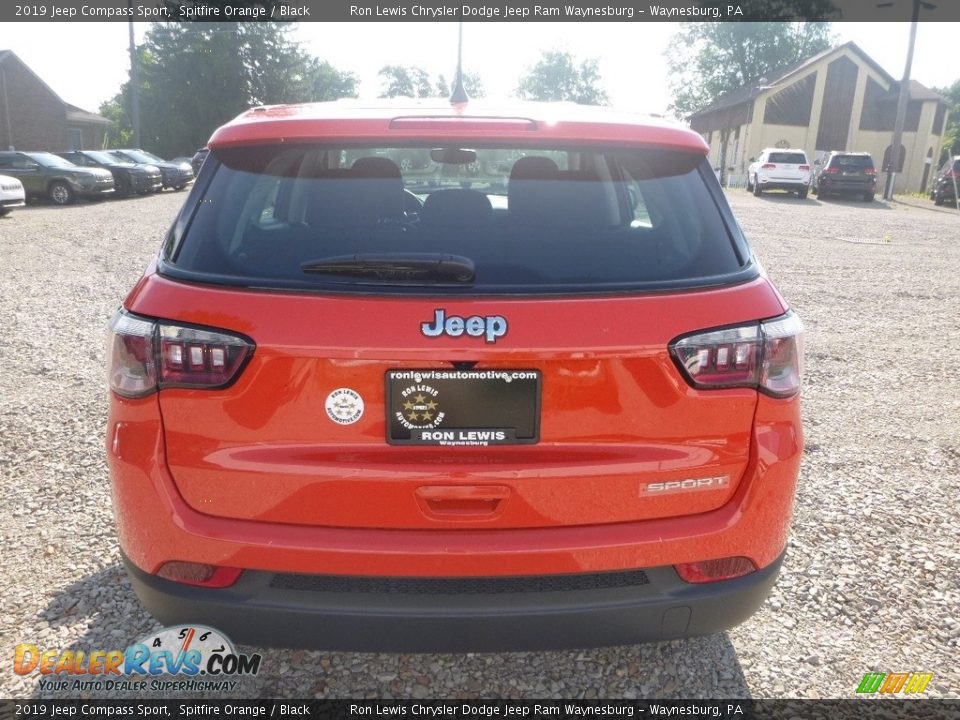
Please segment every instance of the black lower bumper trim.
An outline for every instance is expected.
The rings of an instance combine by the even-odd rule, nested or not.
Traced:
[[[168,625],[194,623],[214,626],[237,643],[260,646],[380,652],[471,652],[564,649],[633,644],[707,634],[725,630],[745,620],[760,607],[775,582],[783,559],[783,555],[768,567],[738,579],[706,584],[684,583],[670,566],[643,570],[647,583],[632,585],[598,583],[585,589],[488,593],[378,592],[330,592],[323,583],[320,590],[276,587],[274,572],[248,571],[229,589],[209,589],[179,584],[144,573],[124,557],[131,583],[146,608],[159,620]]]

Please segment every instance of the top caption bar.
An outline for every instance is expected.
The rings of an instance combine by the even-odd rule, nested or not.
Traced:
[[[960,21],[960,2],[956,0],[937,0],[936,4],[914,0],[778,0],[713,1],[651,0],[644,2],[581,0],[531,2],[527,0],[491,0],[487,2],[389,1],[367,2],[360,0],[135,0],[41,0],[33,2],[0,2],[0,22],[29,21],[77,22],[92,21],[218,21],[235,22],[260,21],[341,22],[426,21],[515,22],[519,21],[590,22],[678,22],[810,21],[905,22],[915,17],[924,22]]]

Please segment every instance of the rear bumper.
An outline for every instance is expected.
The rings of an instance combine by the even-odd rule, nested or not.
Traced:
[[[871,193],[875,191],[876,181],[850,180],[832,180],[820,180],[818,184],[818,189],[823,192],[860,194]]]
[[[384,579],[324,583],[322,577],[280,575],[249,570],[229,589],[208,589],[178,584],[143,572],[125,558],[129,578],[145,607],[164,624],[199,623],[213,626],[238,643],[261,646],[380,652],[487,652],[513,650],[540,650],[621,645],[665,640],[719,632],[742,622],[760,607],[775,582],[783,559],[782,554],[768,567],[738,579],[698,585],[683,582],[671,566],[654,568],[638,573],[576,575],[573,589],[522,590],[520,582],[507,592],[478,590],[476,583],[460,592],[432,581],[386,589]]]
[[[780,190],[797,191],[801,191],[807,188],[809,184],[807,181],[799,180],[794,181],[790,180],[767,180],[762,177],[758,179],[760,187],[764,190],[772,190],[776,189]]]

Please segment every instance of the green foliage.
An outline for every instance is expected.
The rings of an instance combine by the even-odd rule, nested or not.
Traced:
[[[435,96],[435,88],[427,72],[420,67],[414,66],[387,65],[381,68],[378,74],[382,79],[383,86],[379,97],[384,98],[406,97],[415,98],[426,98]]]
[[[288,38],[290,25],[275,23],[155,23],[138,49],[140,88],[141,146],[165,157],[188,154],[205,143],[213,130],[251,106],[333,99],[356,94],[356,78],[306,54]],[[110,136],[111,146],[122,146],[123,130],[130,127],[131,88],[128,81],[116,97],[104,104],[101,109],[117,122],[121,132]]]
[[[406,97],[415,98],[437,97],[448,98],[452,91],[452,83],[448,82],[445,75],[439,74],[434,82],[426,71],[417,66],[388,65],[381,68],[378,74],[382,82],[381,91],[379,97],[384,98]],[[484,89],[482,80],[478,73],[464,72],[463,77],[464,86],[470,98],[484,97]]]
[[[960,155],[960,78],[948,87],[934,90],[948,99],[950,106],[948,110],[949,115],[944,132],[940,159],[938,164],[946,161],[948,156]]]
[[[521,99],[547,101],[570,101],[587,105],[602,105],[608,103],[608,97],[603,87],[596,59],[586,59],[577,66],[571,53],[554,50],[545,52],[537,63],[521,80],[516,92]]]
[[[670,85],[673,98],[671,110],[681,117],[686,117],[709,106],[723,95],[748,83],[757,81],[778,68],[803,60],[830,47],[833,41],[830,24],[823,22],[704,22],[685,24],[672,38],[665,52],[671,70]]]

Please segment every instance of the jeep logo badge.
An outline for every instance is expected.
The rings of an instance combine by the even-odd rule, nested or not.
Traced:
[[[486,343],[494,343],[500,337],[506,334],[508,327],[507,320],[501,316],[488,316],[484,317],[476,315],[466,318],[453,315],[446,317],[446,310],[438,307],[435,311],[435,317],[433,322],[422,322],[420,331],[427,337],[438,337],[444,334],[454,337],[458,337],[464,334],[474,337],[485,337]]]

